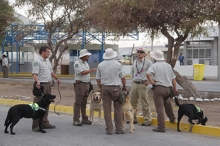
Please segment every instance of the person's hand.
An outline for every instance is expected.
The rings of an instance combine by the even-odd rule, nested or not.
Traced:
[[[174,95],[177,95],[178,91],[175,87],[174,91]]]
[[[56,80],[58,85],[59,84],[62,82],[58,79]]]
[[[147,81],[143,83],[146,87],[147,86],[151,83],[148,81]]]
[[[40,82],[37,82],[36,86],[39,90],[40,88]]]
[[[98,70],[96,69],[98,68],[94,68],[90,70],[95,71]]]
[[[127,91],[126,87],[124,87],[123,86],[122,91]]]

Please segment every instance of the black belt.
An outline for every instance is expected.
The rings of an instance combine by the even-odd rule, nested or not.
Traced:
[[[89,84],[91,82],[83,82],[79,80],[76,80],[76,83],[80,83]]]
[[[148,81],[146,80],[142,81],[134,81],[134,83],[138,84],[142,84]]]
[[[115,87],[119,87],[119,85],[103,85],[106,86]]]
[[[40,82],[40,84],[49,84],[51,82]],[[36,81],[35,83],[37,83]]]
[[[162,85],[161,85],[153,85],[156,87],[161,87],[170,88]]]

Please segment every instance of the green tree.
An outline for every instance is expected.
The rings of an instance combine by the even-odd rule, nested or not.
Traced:
[[[47,45],[50,47],[52,55],[51,55],[49,59],[53,64],[53,69],[56,73],[58,63],[61,58],[63,53],[68,50],[68,46],[67,43],[70,42],[74,35],[78,33],[81,29],[86,27],[88,21],[84,15],[84,11],[87,5],[87,1],[75,0],[20,0],[16,0],[16,6],[20,7],[27,6],[28,4],[28,9],[27,11],[30,17],[36,22],[43,22],[45,26],[45,29],[48,33],[47,41]],[[56,37],[57,41],[55,43],[53,40],[54,37],[59,35],[63,37]]]
[[[103,31],[108,31],[118,33],[124,35],[134,30],[139,30],[140,32],[144,32],[148,33],[152,37],[158,34],[162,33],[166,37],[168,41],[168,45],[167,62],[171,64],[172,67],[174,67],[178,58],[179,49],[181,44],[188,36],[190,34],[193,36],[205,31],[203,27],[205,23],[209,20],[215,21],[219,19],[219,6],[220,0],[93,0],[87,14],[93,17],[91,23],[94,27]],[[189,93],[194,97],[201,97],[197,91],[187,79],[187,78],[181,76],[175,71],[177,78],[177,82]]]
[[[4,32],[7,27],[11,25],[10,24],[14,21],[14,11],[12,6],[10,6],[7,0],[0,0],[0,41],[1,43],[3,36],[4,38]]]

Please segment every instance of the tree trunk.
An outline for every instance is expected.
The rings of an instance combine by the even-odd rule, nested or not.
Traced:
[[[191,81],[188,80],[185,76],[181,76],[177,71],[173,70],[176,76],[176,80],[179,85],[187,92],[188,92],[188,94],[196,99],[197,98],[201,98],[201,96],[199,92],[198,91],[191,82]]]
[[[188,35],[189,34],[185,34],[183,38],[181,35],[178,35],[179,34],[176,30],[175,32],[176,32],[178,37],[177,37],[174,42],[174,39],[169,33],[167,30],[168,29],[164,26],[161,30],[162,34],[168,39],[168,46],[167,59],[167,63],[168,63],[174,68],[178,57],[179,49],[181,43],[185,40]],[[177,71],[173,70],[176,75],[176,80],[179,85],[186,91],[190,94],[189,95],[195,98],[201,98],[201,96],[197,89],[194,86],[185,76],[181,76]],[[174,53],[173,50],[173,46],[174,48]]]

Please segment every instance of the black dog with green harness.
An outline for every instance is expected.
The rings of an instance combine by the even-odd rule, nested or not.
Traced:
[[[42,129],[42,122],[43,116],[44,116],[46,112],[46,109],[52,101],[53,103],[56,96],[54,95],[48,94],[44,94],[46,95],[43,95],[42,99],[36,103],[30,104],[19,104],[14,106],[9,109],[5,122],[4,127],[5,125],[5,129],[4,132],[7,133],[9,132],[7,130],[10,124],[10,131],[11,135],[14,135],[13,128],[18,122],[21,118],[31,118],[35,120],[38,119],[39,125],[39,129],[41,133],[46,133],[46,131]]]
[[[206,117],[201,109],[193,104],[186,104],[188,103],[181,104],[179,103],[177,97],[178,99],[177,95],[175,98],[175,102],[177,106],[179,106],[178,114],[177,131],[181,132],[180,128],[179,130],[179,125],[181,118],[185,115],[189,118],[188,121],[189,123],[194,125],[193,121],[191,120],[197,120],[197,123],[196,124],[206,125],[206,123],[208,120],[208,118]]]

